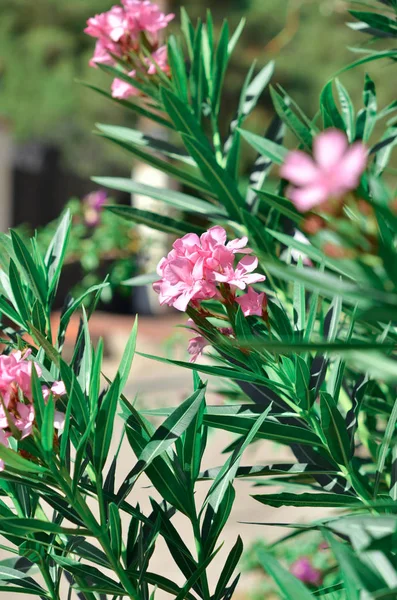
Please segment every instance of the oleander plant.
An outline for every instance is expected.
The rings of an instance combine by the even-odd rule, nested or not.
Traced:
[[[108,89],[96,90],[122,107],[153,122],[157,136],[113,125],[97,125],[97,133],[171,178],[165,189],[122,178],[94,177],[99,185],[158,200],[171,210],[161,215],[142,208],[106,205],[103,210],[170,235],[170,248],[154,274],[142,274],[128,282],[132,285],[152,284],[160,303],[187,314],[186,329],[192,332],[185,361],[147,356],[192,371],[192,394],[173,408],[139,409],[125,389],[139,331],[136,318],[116,375],[110,378],[103,364],[103,341],[93,344],[88,324],[107,281],[93,286],[77,297],[67,296],[56,330],[51,315],[73,225],[69,211],[64,212],[44,253],[35,236],[26,242],[18,233],[0,234],[0,301],[2,353],[0,357],[0,547],[7,557],[0,562],[0,592],[57,600],[101,600],[170,598],[196,600],[228,600],[239,593],[239,563],[243,550],[244,524],[233,546],[221,545],[236,495],[241,478],[252,482],[251,495],[263,507],[264,519],[257,523],[258,537],[266,524],[266,507],[291,507],[286,533],[273,550],[263,542],[255,548],[254,563],[273,581],[268,596],[284,599],[383,600],[397,598],[397,362],[397,211],[392,150],[397,142],[396,102],[378,107],[375,77],[364,76],[362,102],[355,106],[341,76],[324,84],[317,114],[307,116],[282,87],[276,84],[277,64],[270,63],[257,72],[254,62],[242,84],[240,102],[223,137],[222,88],[244,21],[231,33],[226,20],[218,35],[210,14],[195,24],[183,9],[179,34],[166,34],[171,18],[148,0],[122,0],[122,4],[88,20],[86,33],[97,40],[92,64],[113,77]],[[375,0],[352,12],[366,34],[379,38],[396,36],[396,1]],[[249,131],[246,121],[268,85],[275,113],[263,137]],[[393,77],[396,49],[367,51],[347,68],[371,61],[378,77]],[[212,430],[230,431],[235,436],[222,455],[224,464],[203,468],[203,458],[211,457]],[[161,553],[168,551],[179,570],[182,584],[150,566],[159,543]],[[207,376],[228,381],[226,400],[218,405],[206,403]],[[335,509],[312,522],[294,522],[294,507]],[[70,320],[78,311],[81,323],[71,358],[63,350]],[[293,551],[293,565],[288,565],[283,543],[304,544],[309,533],[314,541],[304,557]],[[268,441],[288,448],[288,461],[268,462]],[[243,453],[252,443],[264,450],[259,464],[246,464]],[[149,510],[142,510],[135,493],[145,475]],[[241,154],[255,154],[249,176],[240,169]],[[214,578],[211,564],[218,552],[223,561]],[[116,419],[122,418],[122,436],[115,435]],[[123,475],[121,455],[130,469]],[[207,494],[197,494],[205,480]]]

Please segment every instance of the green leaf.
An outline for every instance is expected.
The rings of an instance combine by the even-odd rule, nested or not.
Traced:
[[[131,279],[126,279],[126,281],[123,281],[122,284],[131,287],[139,287],[145,285],[151,285],[158,280],[159,276],[155,273],[147,273],[143,275],[138,275],[135,277],[131,277]]]
[[[200,176],[196,176],[193,172],[197,172],[197,168],[193,160],[187,156],[179,154],[179,158],[173,156],[174,160],[182,161],[182,165],[171,162],[152,153],[141,147],[149,143],[143,144],[142,140],[138,143],[133,143],[120,139],[120,133],[117,137],[99,133],[100,136],[118,145],[143,162],[150,165],[159,170],[178,180],[187,186],[192,187],[198,190],[202,193],[212,196],[213,194],[211,190]],[[156,145],[160,147],[160,139]],[[170,154],[162,150],[163,154]],[[129,131],[134,134],[134,129]],[[145,138],[142,133],[143,140]],[[93,178],[94,182],[97,179]]]
[[[83,434],[86,430],[89,420],[89,409],[87,400],[75,374],[67,363],[61,359],[60,366],[60,370],[61,378],[65,385],[68,397],[68,406],[71,405],[71,413],[72,417],[79,425],[80,433]]]
[[[334,99],[333,92],[333,84],[330,80],[324,87],[320,95],[320,106],[322,111],[324,124],[324,128],[333,127],[342,131],[346,130],[345,126],[345,122],[342,118],[340,114],[337,106]]]
[[[326,437],[330,452],[335,461],[339,464],[348,467],[351,459],[351,444],[347,433],[344,419],[340,413],[334,400],[331,395],[325,392],[320,392],[320,404],[322,428]]]
[[[205,135],[199,125],[189,106],[185,104],[174,94],[163,88],[161,90],[161,98],[166,111],[173,122],[178,132],[190,136],[201,143],[203,145],[210,151],[212,150]]]
[[[48,472],[47,469],[39,465],[32,461],[27,460],[17,453],[9,448],[8,448],[0,444],[0,459],[4,461],[5,465],[10,467],[22,473],[44,473]]]
[[[236,46],[240,38],[245,26],[246,22],[246,18],[244,16],[240,21],[229,41],[228,50],[230,56],[233,53]]]
[[[185,212],[191,212],[195,214],[212,215],[217,213],[224,214],[226,213],[220,206],[219,208],[208,202],[187,194],[172,190],[150,186],[145,184],[141,184],[131,179],[123,178],[100,177],[92,179],[99,185],[126,192],[156,199]],[[117,208],[128,209],[129,207],[112,206],[106,205],[107,209]]]
[[[307,589],[301,581],[296,578],[281,566],[277,560],[272,555],[261,548],[257,549],[257,558],[261,566],[275,581],[282,594],[289,600],[312,600],[313,596]]]
[[[211,100],[212,110],[215,117],[219,114],[223,82],[227,67],[230,54],[228,53],[229,33],[228,21],[224,20],[221,31],[217,49],[214,60],[214,76]]]
[[[65,213],[61,219],[54,235],[50,243],[44,260],[48,273],[48,294],[55,294],[63,264],[67,248],[71,225],[71,215],[69,210],[66,210]]]
[[[286,148],[275,142],[267,138],[259,136],[248,131],[241,129],[237,129],[246,140],[256,151],[262,155],[267,157],[276,164],[281,165],[284,161],[288,152]]]
[[[385,465],[386,459],[393,437],[395,434],[395,430],[397,419],[397,400],[395,400],[390,416],[388,420],[381,444],[378,451],[378,456],[376,468],[375,493],[375,497],[380,482],[380,478],[383,471]]]
[[[26,518],[17,517],[13,518],[9,518],[0,520],[0,530],[13,533],[25,535],[32,532],[43,532],[67,535],[80,535],[89,536],[93,534],[85,529],[68,528],[62,527],[55,523],[34,518]]]
[[[46,460],[50,462],[53,455],[54,424],[54,419],[55,407],[54,400],[50,397],[44,407],[43,420],[41,431],[41,442]]]
[[[127,343],[125,347],[119,367],[118,372],[120,376],[120,390],[122,391],[126,385],[130,372],[133,359],[135,354],[137,334],[138,330],[138,315],[135,318],[133,327]]]
[[[307,507],[333,507],[346,508],[350,506],[363,506],[362,502],[354,496],[345,494],[319,493],[309,493],[295,494],[283,492],[284,493],[275,494],[253,495],[252,497],[263,504],[278,508],[282,506]]]
[[[342,113],[344,120],[345,124],[345,128],[349,141],[353,142],[355,138],[355,115],[354,106],[352,101],[346,89],[338,78],[335,81]]]
[[[312,134],[309,128],[295,115],[290,107],[282,96],[276,92],[274,88],[270,87],[270,92],[275,109],[277,113],[287,126],[291,130],[306,149],[311,150],[312,142]]]
[[[308,429],[289,425],[284,425],[273,422],[266,423],[265,421],[260,427],[256,434],[257,438],[272,440],[279,443],[289,445],[296,443],[321,447],[322,445],[318,437]],[[253,425],[251,418],[232,415],[204,415],[204,422],[207,426],[228,431],[242,435],[246,435]]]
[[[210,151],[203,145],[186,135],[182,135],[184,143],[187,149],[196,162],[201,171],[204,178],[206,179],[217,195],[219,201],[225,208],[231,218],[239,221],[240,207],[244,206],[244,200],[241,195],[234,180],[217,162],[212,151]]]
[[[168,59],[171,70],[173,87],[181,101],[188,104],[188,84],[185,63],[183,54],[174,35],[168,37]]]
[[[83,82],[80,82],[86,87],[104,96],[114,102],[128,109],[133,111],[137,114],[171,130],[175,129],[173,125],[169,120],[165,119],[155,111],[148,110],[147,108],[144,108],[139,104],[135,102],[113,98],[113,96],[106,90],[100,88],[94,85]]]
[[[221,600],[229,582],[238,563],[241,557],[243,550],[243,543],[239,535],[235,544],[229,554],[223,569],[219,577],[214,596],[213,597],[214,600]]]
[[[117,410],[117,406],[121,391],[121,376],[118,372],[115,378],[104,397],[96,419],[94,434],[94,463],[98,471],[102,471],[108,455],[113,431],[114,422]]]
[[[188,223],[155,213],[148,211],[125,206],[107,206],[106,208],[115,214],[124,218],[160,231],[182,237],[193,230],[199,231],[200,233],[204,231],[202,227],[194,226]]]
[[[385,15],[375,12],[353,10],[349,10],[350,14],[357,19],[364,22],[372,28],[379,29],[384,32],[391,33],[392,35],[397,37],[397,25],[395,19],[390,18]]]
[[[145,473],[161,496],[169,503],[174,506],[184,514],[186,514],[186,501],[187,491],[185,487],[174,472],[169,460],[165,457],[160,455],[153,459],[151,463],[146,469]],[[143,424],[142,419],[136,411],[133,411],[126,424],[126,432],[129,443],[137,457],[140,455],[150,438]],[[118,504],[124,499],[131,489],[131,486],[128,475],[117,493]]]
[[[196,583],[200,578],[214,558],[219,551],[221,549],[219,548],[216,550],[198,565],[196,571],[192,575],[186,582],[181,589],[180,593],[176,596],[175,600],[185,600],[189,591],[193,588]]]
[[[30,319],[30,312],[26,295],[22,280],[20,274],[17,269],[13,260],[10,258],[9,269],[9,279],[12,292],[13,296],[14,304],[22,320],[26,324]]]
[[[47,294],[46,283],[41,273],[34,262],[31,254],[18,234],[14,231],[10,230],[13,247],[16,258],[26,278],[27,282],[38,300],[40,300],[44,308],[46,305],[46,298]]]
[[[121,555],[123,542],[122,537],[122,527],[120,515],[118,507],[115,503],[110,503],[109,508],[109,524],[111,544],[112,551],[114,556],[119,559]]]
[[[135,467],[129,475],[130,478],[137,478],[152,462],[155,458],[167,450],[187,429],[195,417],[205,397],[206,386],[203,385],[178,407],[173,412],[156,431],[144,448]]]

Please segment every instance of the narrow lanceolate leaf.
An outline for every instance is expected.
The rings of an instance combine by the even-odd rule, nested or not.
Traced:
[[[360,111],[357,116],[356,133],[356,139],[363,139],[363,142],[367,143],[370,137],[376,123],[377,104],[376,91],[375,85],[372,79],[366,73],[363,96],[365,108]]]
[[[340,114],[333,95],[333,85],[331,80],[324,87],[321,93],[320,98],[320,104],[323,117],[324,128],[333,127],[345,131],[345,122]]]
[[[281,165],[284,161],[288,152],[287,149],[276,142],[242,129],[239,130],[241,134],[252,147],[261,155],[266,157],[276,164]]]
[[[387,424],[380,448],[379,448],[377,465],[375,485],[375,493],[377,492],[380,481],[381,474],[382,474],[393,436],[395,434],[395,430],[397,419],[397,400],[396,400],[389,418]]]
[[[69,236],[71,224],[71,215],[69,210],[67,210],[61,219],[53,238],[52,238],[45,257],[45,264],[48,271],[48,288],[49,294],[54,294],[57,287],[66,252]]]
[[[397,501],[397,446],[393,446],[392,453],[392,458],[391,477],[389,496],[395,501]]]
[[[274,88],[270,87],[270,91],[274,106],[277,113],[281,119],[286,125],[295,135],[299,141],[305,148],[310,150],[312,145],[312,133],[306,124],[302,122],[298,116],[296,116],[291,107],[286,101]]]
[[[224,213],[221,207],[216,207],[208,202],[191,195],[172,190],[165,189],[139,183],[131,179],[125,178],[101,177],[92,179],[99,185],[127,192],[133,194],[137,194],[141,196],[145,196],[159,200],[182,211],[209,215],[217,213]],[[112,208],[112,206],[107,205],[106,208]]]
[[[301,581],[296,578],[280,565],[280,564],[272,555],[261,548],[260,547],[256,555],[261,566],[274,580],[285,598],[289,600],[297,599],[302,600],[311,600],[313,599],[312,595]]]
[[[155,458],[167,450],[186,430],[195,417],[203,401],[205,394],[206,386],[204,385],[195,392],[172,413],[156,431],[140,455],[138,462],[133,470],[130,474],[130,478],[137,478]]]
[[[363,375],[359,378],[354,387],[352,391],[351,396],[352,405],[351,409],[347,412],[345,421],[346,423],[346,429],[350,439],[352,450],[354,447],[354,437],[357,427],[357,421],[358,415],[362,401],[364,397],[369,382],[368,377]]]
[[[221,600],[226,590],[228,584],[239,561],[243,551],[243,543],[240,536],[239,536],[234,546],[230,552],[223,569],[220,575],[213,598],[213,600]]]
[[[221,469],[214,481],[208,493],[206,500],[214,513],[218,511],[227,488],[233,481],[240,463],[241,457],[245,450],[257,435],[259,430],[264,423],[271,409],[271,404],[251,425],[244,438],[239,444]]]
[[[130,372],[133,359],[135,354],[137,334],[138,328],[138,317],[136,315],[132,331],[130,335],[122,357],[119,367],[118,372],[120,376],[120,390],[123,390],[128,379]]]
[[[14,252],[17,260],[21,268],[30,287],[38,300],[40,300],[44,307],[46,304],[46,283],[42,274],[37,267],[32,257],[31,252],[26,246],[20,236],[14,231],[10,230]]]
[[[10,467],[22,473],[25,472],[40,473],[44,473],[48,470],[37,464],[31,460],[27,460],[9,448],[8,448],[0,444],[0,459],[4,461],[5,465]]]
[[[345,421],[339,411],[333,398],[328,393],[320,392],[320,404],[322,427],[327,440],[328,445],[331,455],[338,464],[348,467],[351,459],[351,444],[346,429]]]
[[[246,196],[246,203],[251,210],[255,207],[257,196],[257,191],[261,189],[265,182],[268,174],[273,164],[272,159],[268,156],[259,153],[252,168],[249,179],[249,187]],[[281,146],[284,135],[285,127],[279,116],[275,116],[272,121],[267,130],[264,137],[274,143]]]
[[[349,141],[353,142],[355,138],[355,115],[354,106],[352,101],[346,89],[340,81],[339,79],[336,79],[336,86],[342,113],[343,118],[345,123],[345,128]]]
[[[187,223],[186,222],[148,211],[125,206],[109,206],[108,210],[122,217],[139,224],[145,225],[153,229],[178,236],[182,236],[195,230],[200,233],[205,230],[203,228]]]
[[[351,506],[362,506],[362,502],[354,496],[339,494],[325,493],[309,493],[295,494],[283,492],[278,494],[273,494],[253,495],[252,497],[263,504],[277,508],[283,506],[310,507],[338,507],[343,508]]]
[[[263,439],[268,439],[273,440],[279,443],[288,445],[295,443],[321,447],[321,443],[318,437],[308,429],[298,427],[289,425],[283,425],[273,422],[269,423],[263,422],[257,432],[256,437]],[[204,415],[204,421],[208,426],[229,431],[243,435],[247,433],[252,426],[252,419],[243,417],[228,415],[224,416],[218,415]]]
[[[121,520],[118,507],[115,503],[110,503],[109,508],[109,525],[111,544],[112,550],[114,555],[118,559],[120,558],[122,549],[122,529]]]
[[[207,149],[208,148],[189,136],[182,135],[184,143],[187,149],[196,162],[203,176],[217,195],[219,202],[224,206],[230,217],[238,221],[240,209],[243,205],[244,201],[233,178],[217,163],[212,151]]]
[[[109,450],[113,431],[113,427],[117,409],[117,404],[120,396],[121,388],[120,374],[118,373],[103,399],[102,403],[97,416],[96,422],[94,442],[94,462],[98,470],[102,470],[105,464]]]
[[[279,464],[260,465],[250,466],[240,466],[237,470],[234,478],[256,478],[264,476],[285,475],[308,475],[306,476],[329,473],[337,475],[337,470],[330,468],[329,469],[308,463],[287,463],[285,464],[281,463]],[[200,479],[214,479],[218,474],[222,467],[215,467],[203,471],[200,475]]]

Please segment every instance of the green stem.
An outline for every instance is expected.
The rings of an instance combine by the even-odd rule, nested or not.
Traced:
[[[48,590],[52,599],[53,600],[60,600],[60,596],[56,590],[48,568],[44,561],[42,563],[40,560],[39,568],[45,582]]]

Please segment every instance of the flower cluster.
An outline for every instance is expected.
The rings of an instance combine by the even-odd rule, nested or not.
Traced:
[[[32,375],[32,369],[35,368],[38,376],[42,375],[38,365],[27,359],[30,351],[23,354],[19,351],[12,354],[0,356],[0,444],[9,446],[8,438],[17,430],[21,439],[28,437],[32,432],[35,416],[35,412],[33,404],[31,379]],[[43,387],[43,397],[47,401],[51,393],[57,397],[65,395],[65,388],[63,382],[54,382],[51,388]],[[55,415],[54,426],[59,429],[63,427],[63,414],[56,410]],[[0,460],[0,470],[4,469],[4,463]]]
[[[258,265],[258,258],[251,255],[252,250],[246,247],[248,241],[246,237],[236,239],[226,243],[227,237],[226,231],[220,225],[211,228],[200,237],[193,233],[188,234],[174,242],[173,247],[169,254],[160,261],[157,271],[161,279],[153,284],[154,289],[159,295],[160,304],[172,306],[181,311],[185,311],[190,303],[197,306],[200,301],[213,298],[222,299],[222,295],[219,290],[220,285],[227,283],[234,299],[236,289],[244,290],[248,285],[265,280],[265,276],[253,272]],[[245,305],[247,314],[258,314],[250,311],[248,304],[252,305],[252,297]],[[236,263],[235,254],[243,254],[247,255]]]
[[[160,279],[153,284],[154,291],[159,294],[160,305],[166,304],[184,312],[190,306],[200,311],[200,301],[214,298],[225,304],[232,305],[239,304],[244,316],[265,316],[267,302],[265,292],[259,293],[249,286],[255,283],[265,281],[265,276],[254,272],[258,265],[258,258],[252,255],[252,250],[246,246],[248,241],[246,237],[227,242],[226,230],[219,226],[214,226],[200,236],[193,233],[188,234],[174,242],[172,250],[160,262],[157,269]],[[204,348],[208,343],[191,321],[189,326],[197,335],[189,341],[188,351],[191,356],[190,362],[194,362],[201,355]],[[227,327],[219,329],[220,334],[228,336],[233,335],[233,329]],[[237,296],[237,290],[246,290],[245,294]],[[246,255],[239,260],[235,259],[237,254]]]
[[[139,76],[139,72],[152,76],[156,74],[156,68],[160,69],[168,75],[169,71],[167,56],[167,47],[159,45],[159,33],[174,18],[173,14],[164,15],[158,6],[147,0],[122,0],[122,6],[114,6],[108,11],[88,19],[85,33],[97,39],[94,55],[90,62],[91,67],[101,63],[111,65],[116,65],[115,57],[122,59],[132,67],[126,72],[131,77],[135,78]],[[130,96],[139,94],[139,90],[120,78],[115,78],[112,85],[112,95],[117,98],[124,99]],[[143,53],[143,48],[150,49],[151,59]]]
[[[281,176],[293,184],[287,188],[287,195],[299,211],[304,212],[308,211],[331,200],[338,200],[351,191],[357,188],[362,174],[365,169],[367,161],[367,148],[359,141],[349,146],[348,141],[344,133],[335,129],[329,129],[318,135],[313,141],[313,158],[300,150],[296,150],[289,153],[280,171]]]

